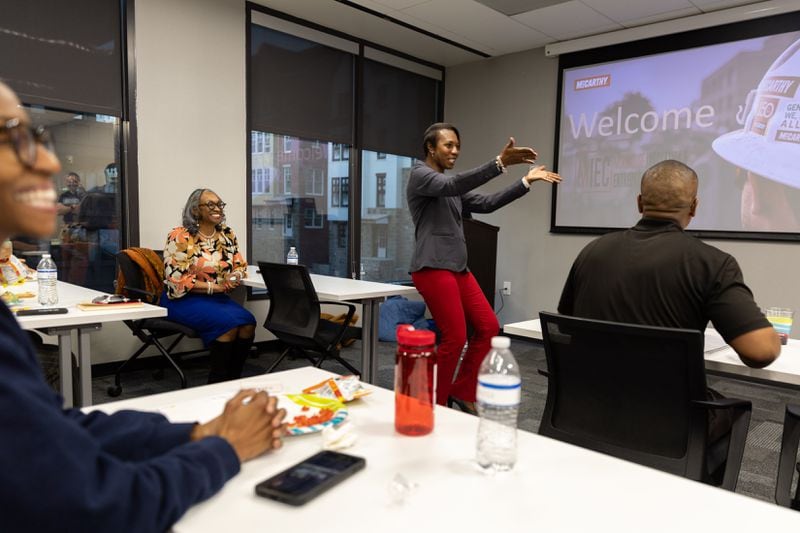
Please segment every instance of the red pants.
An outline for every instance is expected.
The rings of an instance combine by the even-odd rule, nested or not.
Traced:
[[[491,338],[499,333],[499,324],[495,315],[473,275],[468,272],[457,273],[452,271],[427,268],[411,274],[414,285],[423,297],[441,334],[441,341],[438,348],[437,359],[437,403],[443,406],[450,395],[466,401],[475,401],[478,372],[483,359],[490,349]],[[453,379],[457,364],[466,340],[467,329],[466,324],[468,320],[474,331],[465,354],[457,378]]]

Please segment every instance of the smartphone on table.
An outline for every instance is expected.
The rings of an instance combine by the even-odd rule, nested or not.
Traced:
[[[257,495],[297,506],[302,505],[365,467],[367,461],[363,458],[333,451],[322,451],[302,461],[266,480],[256,485],[255,490]]]

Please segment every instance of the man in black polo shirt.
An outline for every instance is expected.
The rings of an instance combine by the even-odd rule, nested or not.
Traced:
[[[644,173],[637,202],[642,219],[631,229],[606,235],[588,244],[574,262],[562,293],[558,308],[559,313],[579,317],[667,327],[704,330],[709,320],[746,365],[758,368],[766,366],[776,359],[781,351],[779,338],[754,301],[752,293],[745,284],[741,270],[733,257],[684,232],[697,210],[698,177],[692,169],[678,161],[668,160],[656,164]]]

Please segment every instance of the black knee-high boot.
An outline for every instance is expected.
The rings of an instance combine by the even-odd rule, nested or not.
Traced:
[[[227,369],[235,347],[235,342],[228,342],[214,341],[209,345],[210,359],[210,368],[208,378],[208,384],[224,381],[229,378]]]
[[[245,361],[249,354],[255,338],[251,337],[249,338],[238,338],[236,339],[234,348],[226,368],[227,376],[228,380],[241,378]]]

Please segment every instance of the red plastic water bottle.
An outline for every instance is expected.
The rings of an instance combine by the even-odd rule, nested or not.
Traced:
[[[396,328],[398,344],[396,355],[395,378],[395,427],[398,433],[414,436],[425,435],[433,431],[436,375],[435,334],[430,331],[414,329],[412,325],[402,324]]]

